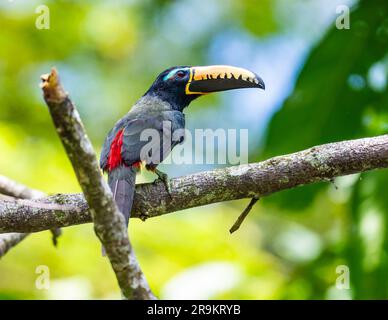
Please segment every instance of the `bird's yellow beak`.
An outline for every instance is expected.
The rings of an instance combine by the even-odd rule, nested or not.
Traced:
[[[230,90],[242,88],[256,88],[265,89],[265,85],[262,79],[256,74],[246,69],[237,67],[222,65],[215,65],[211,66],[199,66],[190,68],[190,77],[186,87],[186,95],[197,94],[204,94],[214,92]]]

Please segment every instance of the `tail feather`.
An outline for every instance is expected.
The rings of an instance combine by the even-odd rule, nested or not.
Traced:
[[[124,216],[126,221],[126,225],[128,226],[129,221],[132,208],[135,189],[135,185],[136,171],[132,168],[125,167],[117,169],[109,174],[108,183],[113,194],[114,199],[120,211]],[[105,257],[105,250],[106,249],[102,248],[102,253]]]
[[[133,201],[135,186],[134,181],[126,179],[127,180],[114,180],[110,186],[115,200],[118,207],[120,211],[124,216],[126,220],[126,224],[128,225]]]

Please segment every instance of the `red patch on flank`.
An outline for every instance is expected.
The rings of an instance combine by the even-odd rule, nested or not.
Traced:
[[[110,152],[108,158],[107,165],[106,167],[108,171],[111,171],[119,166],[123,164],[126,165],[123,161],[121,154],[123,141],[123,135],[124,131],[122,128],[116,135],[111,144],[110,148]],[[131,166],[137,169],[141,168],[142,161],[138,161],[134,163]]]
[[[123,136],[123,129],[121,129],[116,135],[111,144],[110,148],[110,152],[108,158],[107,167],[109,171],[110,171],[121,165],[123,163],[122,159],[121,152],[123,141],[122,142]]]

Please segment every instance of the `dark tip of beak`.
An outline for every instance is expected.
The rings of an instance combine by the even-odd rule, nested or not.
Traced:
[[[263,80],[256,74],[255,73],[256,77],[257,81],[258,79],[258,88],[265,90],[265,84]]]

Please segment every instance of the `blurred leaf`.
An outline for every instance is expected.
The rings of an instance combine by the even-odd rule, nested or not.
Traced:
[[[386,105],[387,91],[377,92],[368,86],[366,79],[370,67],[376,62],[382,60],[388,51],[388,26],[387,22],[388,2],[382,0],[362,1],[356,9],[351,12],[350,19],[351,23],[350,30],[339,30],[333,27],[317,46],[312,50],[301,72],[294,91],[290,97],[285,101],[284,105],[274,116],[269,126],[265,149],[266,157],[293,152],[316,145],[331,142],[360,137],[364,135],[366,130],[363,124],[363,117],[367,109],[379,113]],[[313,192],[308,188],[282,193],[277,197],[273,199],[300,209],[309,205],[317,191],[322,188],[316,187]],[[388,133],[388,127],[383,130]]]
[[[277,30],[278,26],[274,18],[273,13],[274,12],[273,7],[275,5],[275,1],[267,0],[243,0],[238,2],[237,9],[237,13],[241,18],[244,27],[253,34],[259,36],[266,35],[274,32]]]

